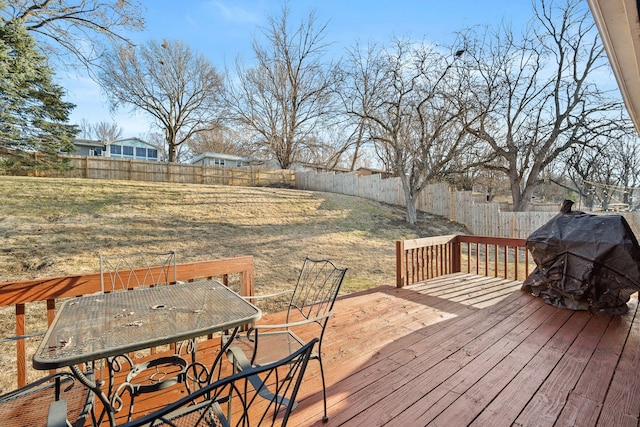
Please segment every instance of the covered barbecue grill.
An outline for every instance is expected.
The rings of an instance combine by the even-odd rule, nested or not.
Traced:
[[[523,284],[523,289],[543,298],[549,304],[562,308],[578,310],[602,311],[613,314],[624,314],[627,310],[627,303],[633,293],[640,290],[640,246],[625,218],[619,215],[596,215],[571,211],[572,201],[565,201],[561,213],[556,216],[529,236],[526,244],[537,266]]]

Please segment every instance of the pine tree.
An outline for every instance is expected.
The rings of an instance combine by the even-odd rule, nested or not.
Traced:
[[[20,23],[0,21],[0,174],[19,173],[36,170],[64,168],[67,163],[56,155],[61,151],[73,151],[72,140],[77,132],[76,126],[68,124],[69,114],[75,105],[63,101],[64,89],[53,82],[53,71],[48,65],[45,57],[37,50],[35,41]]]

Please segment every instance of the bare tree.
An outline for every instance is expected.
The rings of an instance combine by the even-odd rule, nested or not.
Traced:
[[[82,119],[79,125],[80,131],[79,136],[86,139],[92,139],[102,141],[111,141],[119,139],[122,135],[123,129],[116,124],[117,123],[103,121],[93,124],[85,119]]]
[[[102,121],[93,125],[93,131],[96,138],[101,141],[111,141],[119,139],[122,135],[123,129],[113,122],[108,122]]]
[[[411,225],[417,221],[416,199],[427,184],[451,172],[449,168],[464,149],[466,138],[458,116],[464,111],[458,108],[457,100],[460,98],[458,80],[450,75],[454,70],[454,61],[464,52],[458,51],[454,54],[444,54],[433,46],[395,39],[389,48],[360,50],[356,48],[351,53],[346,69],[348,82],[343,98],[347,113],[361,120],[367,133],[367,138],[374,142],[380,159],[401,178],[407,207],[407,220]]]
[[[79,138],[87,139],[91,139],[92,137],[92,124],[87,120],[83,118],[80,122],[81,123],[77,124],[79,130],[76,136]]]
[[[565,151],[556,163],[554,169],[557,176],[567,176],[578,193],[581,199],[579,205],[591,210],[602,200],[601,195],[597,194],[593,187],[588,183],[600,180],[607,175],[611,176],[611,159],[604,145],[588,143],[574,146]],[[597,140],[593,142],[601,142],[603,141]]]
[[[340,81],[345,82],[337,93],[347,118],[342,126],[349,131],[341,147],[337,149],[332,158],[336,163],[346,152],[353,152],[350,170],[354,170],[363,150],[370,141],[367,131],[367,120],[365,115],[360,113],[368,110],[376,94],[371,86],[380,76],[383,70],[377,58],[378,45],[370,44],[365,48],[356,43],[353,49],[348,50],[346,64],[341,70],[341,76]]]
[[[593,209],[597,207],[603,210],[607,210],[610,203],[618,203],[635,208],[638,203],[634,202],[635,194],[640,183],[640,148],[635,132],[620,133],[617,138],[601,139],[595,140],[583,146],[571,148],[564,156],[558,168],[562,168],[563,175],[568,175],[584,200],[586,208]]]
[[[635,135],[631,138],[622,138],[614,142],[615,147],[614,152],[620,164],[620,170],[619,174],[620,180],[620,184],[623,189],[622,202],[628,206],[632,207],[635,196],[634,194],[638,189],[640,182],[640,146]]]
[[[332,75],[332,67],[322,63],[322,58],[327,46],[324,42],[325,25],[318,26],[313,11],[296,29],[289,24],[290,10],[285,3],[280,17],[269,17],[269,27],[261,29],[268,45],[262,47],[256,39],[251,43],[257,61],[255,66],[249,68],[236,60],[237,79],[229,79],[238,83],[229,87],[226,96],[230,117],[252,134],[254,143],[266,153],[275,157],[281,168],[286,169],[299,158],[312,138],[316,137],[322,124],[320,120],[328,116],[333,108],[331,93],[334,82]]]
[[[128,104],[135,110],[140,110],[152,116],[163,131],[168,153],[168,162],[175,162],[178,147],[197,133],[209,130],[219,114],[219,102],[218,95],[222,88],[222,80],[215,68],[204,56],[193,53],[189,47],[182,42],[164,40],[160,42],[154,40],[135,49],[120,49],[106,54],[103,63],[103,70],[99,76],[100,85],[108,95],[113,110]]]
[[[37,38],[39,47],[47,57],[57,57],[61,64],[72,65],[80,63],[89,70],[105,50],[105,45],[131,44],[124,32],[131,30],[140,30],[144,27],[143,8],[138,1],[120,0],[115,1],[95,0],[72,1],[68,0],[12,0],[4,10],[0,10],[0,18],[4,23],[19,22]]]
[[[344,160],[345,155],[350,154],[349,170],[354,171],[363,154],[363,149],[369,141],[366,137],[365,121],[361,119],[351,123],[342,123],[345,129],[351,132],[341,135],[341,138],[335,138],[336,141],[342,141],[342,143],[334,148],[327,161],[327,165],[330,169],[337,167],[340,162]]]
[[[606,71],[608,64],[597,32],[587,7],[577,0],[569,0],[558,6],[553,2],[542,0],[534,5],[534,19],[521,38],[509,27],[504,25],[494,31],[488,31],[482,36],[471,34],[467,36],[467,65],[471,71],[468,75],[474,78],[467,103],[469,110],[466,122],[467,131],[490,147],[492,153],[485,159],[485,167],[505,174],[509,179],[514,212],[528,209],[535,188],[540,184],[543,172],[564,152],[577,144],[583,144],[598,135],[605,135],[619,126],[618,118],[622,103],[598,87],[595,76],[600,70]]]
[[[251,153],[240,134],[234,130],[217,123],[213,123],[210,130],[196,134],[187,142],[188,148],[193,155],[197,155],[206,152],[223,153],[240,156],[249,156]]]

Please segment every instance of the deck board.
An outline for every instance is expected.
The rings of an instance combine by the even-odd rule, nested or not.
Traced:
[[[520,282],[457,273],[428,280],[401,289],[385,286],[338,298],[325,337],[323,349],[330,421],[322,423],[322,395],[318,364],[311,360],[299,396],[299,404],[289,420],[292,426],[481,426],[576,426],[637,426],[640,415],[640,377],[636,372],[640,356],[640,322],[636,295],[629,303],[630,311],[622,316],[577,312],[555,308],[520,290]],[[164,396],[151,398],[143,406],[152,408],[175,398],[167,392]],[[282,321],[282,313],[265,316],[266,323]]]

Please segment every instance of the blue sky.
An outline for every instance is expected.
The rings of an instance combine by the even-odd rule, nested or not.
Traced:
[[[306,18],[311,10],[315,10],[318,24],[327,23],[325,40],[332,43],[332,53],[338,57],[355,43],[386,42],[393,36],[445,43],[453,40],[455,32],[474,25],[496,24],[503,20],[514,24],[514,28],[525,23],[532,16],[530,0],[314,0],[290,0],[291,21],[294,25]],[[267,16],[278,16],[283,3],[279,0],[142,0],[146,8],[146,30],[129,35],[138,43],[153,39],[179,39],[189,44],[192,49],[203,54],[221,71],[239,56],[249,65],[252,59],[251,42],[254,36],[260,36],[259,28],[267,25]],[[72,124],[84,119],[91,123],[115,121],[123,130],[123,137],[143,136],[150,130],[150,120],[142,114],[133,114],[127,110],[120,110],[114,115],[109,112],[108,105],[98,86],[85,75],[68,73],[58,74],[58,81],[67,91],[67,100],[77,105],[71,117]]]

